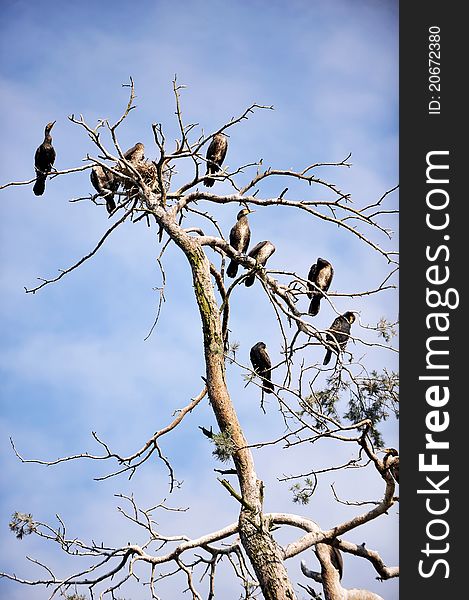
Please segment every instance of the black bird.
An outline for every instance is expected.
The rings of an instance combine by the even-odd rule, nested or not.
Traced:
[[[271,380],[271,361],[266,349],[266,346],[264,342],[260,341],[253,346],[250,351],[250,358],[254,372],[262,378],[263,382],[262,389],[267,393],[272,393],[274,390],[274,386]]]
[[[331,345],[335,352],[339,353],[344,351],[350,336],[350,332],[351,326],[355,320],[355,316],[353,312],[348,311],[342,315],[339,315],[333,322],[326,336],[326,341]],[[333,349],[327,348],[327,351],[322,365],[327,365],[331,359]]]
[[[332,265],[326,260],[322,258],[318,258],[316,263],[311,266],[308,276],[308,297],[311,301],[308,313],[313,316],[317,315],[319,311],[321,298],[323,297],[323,292],[327,292],[330,286],[334,272]]]
[[[99,194],[101,196],[105,199],[107,211],[110,215],[115,210],[116,206],[114,199],[114,194],[117,190],[119,186],[119,182],[112,172],[104,168],[99,165],[95,165],[91,170],[90,177],[91,183]]]
[[[199,427],[204,435],[210,439],[213,439],[214,435],[213,430],[211,425],[210,429],[211,430],[209,430],[202,426],[199,426]]]
[[[56,153],[54,148],[52,145],[52,138],[50,132],[56,121],[46,124],[45,131],[44,140],[40,146],[36,149],[35,156],[35,162],[36,180],[33,189],[34,194],[38,196],[43,194],[45,190],[45,183],[48,173],[50,173],[56,157]]]
[[[395,457],[389,469],[393,477],[398,484],[399,482],[399,455],[398,451],[394,448],[386,448],[385,451],[386,453],[383,459],[383,464],[387,469],[390,457]]]
[[[260,242],[254,246],[248,254],[249,257],[254,258],[259,265],[264,266],[269,258],[275,251],[275,247],[269,240]],[[245,286],[252,286],[255,280],[255,272],[254,272],[248,276],[245,281]]]
[[[334,567],[338,571],[340,580],[342,579],[343,571],[343,560],[342,555],[339,549],[334,546],[332,546],[331,558],[331,562]]]
[[[226,155],[228,146],[227,137],[221,133],[217,133],[213,138],[209,146],[206,154],[207,164],[206,175],[204,179],[204,185],[207,187],[212,187],[216,181],[208,175],[215,174],[219,171]]]
[[[250,212],[254,212],[247,208],[246,208],[238,212],[237,221],[230,231],[230,245],[239,252],[246,253],[250,240],[251,233],[247,216]],[[232,278],[236,277],[238,269],[238,262],[235,260],[231,260],[226,271],[228,277]]]

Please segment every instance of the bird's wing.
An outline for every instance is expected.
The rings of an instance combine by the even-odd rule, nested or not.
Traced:
[[[223,162],[225,158],[227,151],[227,142],[225,137],[219,137],[217,140],[216,151],[216,155],[215,160],[220,166]]]
[[[332,280],[333,272],[331,265],[327,265],[320,269],[317,275],[317,284],[320,289],[326,293],[329,288]]]
[[[317,265],[316,263],[311,266],[308,276],[308,281],[311,282],[315,283],[316,276],[317,270]],[[308,298],[310,298],[311,299],[313,295],[316,290],[312,284],[308,283]]]
[[[340,334],[342,333],[345,319],[341,316],[336,317],[328,330],[326,337],[327,340],[332,343],[333,347],[340,343],[341,338]]]
[[[259,357],[261,362],[264,369],[270,369],[271,367],[271,361],[269,356],[267,352],[264,348],[260,348],[259,351]]]
[[[240,242],[240,246],[239,251],[243,252],[244,254],[247,250],[250,242],[251,233],[248,225],[247,228],[243,228]]]
[[[248,255],[253,258],[255,258],[256,255],[259,250],[261,249],[265,242],[260,242],[254,246],[250,251]]]
[[[217,143],[215,138],[213,138],[210,143],[207,150],[206,156],[207,160],[214,160],[216,151],[216,147]]]
[[[219,136],[215,136],[212,140],[208,148],[206,156],[207,160],[215,163],[219,166],[221,165],[226,155],[227,149],[227,145],[226,138]]]
[[[230,245],[234,248],[238,250],[240,248],[238,248],[240,241],[241,233],[239,224],[238,222],[231,228],[230,235]]]
[[[263,351],[262,347],[257,344],[251,348],[250,354],[251,362],[255,371],[263,370],[265,367],[265,351]]]
[[[94,166],[91,170],[90,175],[90,179],[93,186],[98,193],[102,192],[101,191],[101,184],[100,179],[98,173],[98,167]]]
[[[343,570],[343,559],[341,553],[339,549],[333,546],[332,548],[331,557],[331,561],[333,565],[337,570],[339,573],[340,580],[342,578]]]
[[[41,166],[40,168],[41,157],[42,145],[36,149],[35,156],[34,161],[35,159],[35,167],[39,168],[40,170]]]

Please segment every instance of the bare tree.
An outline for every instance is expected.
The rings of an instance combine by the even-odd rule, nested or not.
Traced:
[[[179,137],[173,150],[169,152],[162,124],[151,125],[158,156],[153,160],[145,158],[143,145],[124,153],[118,141],[118,129],[134,107],[134,86],[131,80],[129,102],[120,119],[114,125],[103,119],[93,127],[81,116],[68,118],[84,130],[96,147],[97,156],[86,156],[85,166],[48,173],[53,178],[91,169],[102,178],[98,193],[74,199],[106,206],[114,221],[91,251],[54,277],[41,279],[37,286],[25,289],[31,295],[71,273],[98,252],[111,234],[124,222],[145,220],[155,228],[155,239],[162,247],[158,259],[164,283],[164,253],[172,243],[184,254],[191,268],[194,294],[202,323],[205,370],[203,387],[172,419],[131,454],[124,455],[93,433],[101,453],[81,453],[52,461],[24,458],[12,441],[13,450],[21,461],[49,465],[75,460],[101,461],[114,465],[102,479],[136,472],[152,455],[160,459],[169,472],[169,493],[177,483],[171,463],[161,450],[160,440],[171,433],[207,397],[220,431],[200,427],[213,444],[213,454],[229,466],[218,470],[220,483],[239,506],[239,520],[194,539],[184,535],[163,536],[157,528],[155,514],[171,509],[165,502],[149,508],[140,508],[133,496],[120,496],[125,504],[121,515],[146,532],[147,543],[110,547],[69,536],[61,518],[55,526],[35,520],[31,514],[15,513],[9,526],[18,538],[33,534],[58,545],[63,552],[89,560],[87,565],[65,578],[56,576],[52,567],[35,560],[44,570],[44,578],[29,580],[8,572],[0,575],[26,585],[42,585],[51,590],[48,598],[67,594],[71,599],[87,588],[92,598],[116,597],[133,577],[136,564],[147,564],[150,596],[157,600],[159,580],[183,572],[192,599],[202,599],[195,576],[200,570],[208,579],[208,600],[215,597],[216,570],[221,561],[228,561],[241,585],[243,599],[262,595],[266,600],[297,599],[297,594],[284,563],[314,547],[321,568],[317,573],[302,562],[303,575],[321,584],[326,599],[381,598],[365,590],[346,590],[340,582],[339,556],[349,553],[370,562],[381,581],[398,576],[398,568],[385,565],[378,551],[347,541],[345,534],[386,514],[398,501],[395,491],[399,459],[397,450],[384,450],[378,424],[390,415],[398,414],[398,376],[386,370],[368,372],[361,359],[353,359],[360,346],[370,353],[377,347],[391,351],[395,324],[384,319],[370,326],[354,315],[358,323],[341,338],[333,326],[328,332],[318,329],[310,315],[299,307],[307,306],[316,286],[323,304],[338,317],[334,297],[367,295],[394,288],[393,277],[397,268],[397,252],[383,248],[376,239],[391,240],[391,233],[381,222],[395,211],[384,206],[394,189],[386,192],[374,203],[356,208],[349,195],[317,175],[322,167],[349,168],[349,156],[336,163],[312,163],[298,170],[264,168],[261,161],[230,170],[221,165],[211,174],[212,182],[229,182],[233,192],[222,196],[202,188],[208,160],[206,151],[213,137],[233,130],[256,111],[272,108],[255,104],[208,135],[197,134],[197,124],[184,124],[180,101],[181,86],[173,82]],[[333,223],[345,235],[354,236],[383,258],[383,279],[374,289],[334,292],[318,286],[304,275],[291,271],[270,271],[267,259],[261,260],[259,252],[245,254],[232,246],[209,208],[230,204],[250,210],[264,206],[284,207],[304,213],[305,218]],[[296,501],[306,504],[313,495],[322,472],[352,468],[372,468],[382,483],[382,499],[347,503],[357,506],[357,515],[326,530],[311,518],[280,512],[264,512],[264,486],[256,471],[252,449],[310,444],[326,439],[356,447],[356,457],[343,465],[289,476]],[[236,343],[229,340],[230,309],[238,287],[254,276],[276,314],[283,361],[268,368],[272,384],[266,387],[266,374],[239,361]],[[226,383],[225,370],[227,361],[243,369],[249,382],[258,386],[260,395],[271,393],[283,418],[284,430],[252,445],[246,439]],[[292,199],[284,182],[293,179],[325,194],[325,199]],[[172,175],[182,160],[193,165],[193,178],[174,190],[171,184]],[[306,360],[312,347],[332,354],[333,360],[328,366]],[[276,531],[289,527],[300,531],[296,540],[283,546],[276,540]],[[273,178],[281,183],[274,197],[261,197],[262,184]],[[239,264],[241,272],[229,283],[225,277],[225,260]],[[348,413],[339,416],[338,401],[348,393]],[[360,327],[376,333],[373,343],[360,338]],[[238,174],[255,170],[248,184],[238,185]],[[206,229],[190,223],[195,214],[207,221]],[[7,183],[0,188],[31,184],[33,180]],[[110,134],[112,150],[102,142],[102,132]],[[312,597],[318,597],[313,587],[299,584]],[[170,569],[162,575],[157,569],[166,565]],[[164,285],[161,290],[160,309],[164,296]],[[117,202],[109,204],[110,194]],[[336,502],[342,502],[332,489]],[[201,201],[209,207],[201,210]]]

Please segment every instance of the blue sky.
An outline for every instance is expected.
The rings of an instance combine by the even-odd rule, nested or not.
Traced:
[[[170,144],[177,135],[171,81],[174,75],[186,86],[182,98],[185,121],[198,123],[208,133],[255,102],[274,106],[275,110],[259,112],[232,131],[226,164],[233,168],[262,158],[266,166],[299,169],[313,162],[337,162],[352,152],[352,169],[324,169],[320,175],[351,193],[357,205],[370,204],[398,183],[398,26],[396,1],[315,1],[194,2],[34,2],[5,0],[1,4],[0,139],[1,182],[29,180],[33,175],[33,157],[47,121],[57,120],[53,133],[59,169],[77,166],[93,147],[82,131],[66,119],[69,114],[81,114],[92,124],[99,118],[117,119],[127,101],[129,76],[134,78],[138,105],[120,129],[120,143],[125,148],[143,140],[149,157],[157,156],[150,124],[162,122]],[[0,190],[1,327],[0,506],[0,568],[33,578],[35,571],[23,555],[40,557],[65,574],[68,562],[56,550],[29,538],[19,544],[7,530],[11,512],[21,509],[46,522],[59,513],[74,535],[121,543],[139,536],[118,514],[114,494],[134,492],[142,506],[151,506],[166,496],[167,474],[158,462],[149,463],[130,482],[123,478],[97,483],[93,480],[105,467],[83,462],[52,468],[20,464],[11,451],[9,435],[27,457],[53,458],[82,451],[97,451],[89,432],[94,431],[123,453],[133,451],[200,390],[203,368],[199,319],[194,304],[188,266],[176,248],[166,253],[166,302],[158,327],[148,341],[144,341],[155,318],[161,277],[155,261],[159,251],[153,232],[142,223],[120,227],[92,262],[34,296],[23,292],[40,278],[53,275],[88,252],[109,225],[104,208],[68,200],[90,193],[88,172],[48,180],[45,196],[35,198],[29,185]],[[351,292],[376,287],[386,270],[386,261],[346,233],[283,209],[263,208],[250,217],[253,240],[272,239],[278,248],[269,265],[305,274],[319,255],[328,258],[335,266],[334,291]],[[198,535],[236,520],[236,508],[216,480],[210,446],[196,426],[215,424],[205,401],[162,446],[184,484],[171,500],[171,505],[193,505],[191,512],[164,515],[163,530]],[[326,479],[308,507],[293,506],[287,484],[278,484],[276,477],[343,459],[342,451],[325,444],[279,453],[255,454],[258,473],[268,485],[267,510],[302,513],[328,527],[356,513],[332,500],[328,483],[336,480],[344,497],[351,498],[357,488],[355,472]],[[240,341],[240,361],[247,365],[247,351],[258,339],[265,339],[274,362],[279,361],[281,340],[259,285],[239,290],[232,308],[232,339]],[[245,387],[240,369],[228,366],[230,391],[249,440],[272,439],[282,427],[272,401],[265,416],[260,412],[258,387]],[[397,512],[350,535],[348,539],[379,550],[388,564],[397,564]],[[381,316],[397,319],[397,294],[387,292],[357,299],[336,298],[338,310],[360,310],[363,323],[376,323]],[[343,582],[346,587],[367,587],[392,600],[398,597],[398,582],[378,583],[370,566],[347,555]],[[372,351],[365,358],[367,366],[397,368],[397,359],[389,352]],[[364,475],[359,487],[372,500],[382,494],[381,484],[372,473]],[[238,207],[231,204],[214,211],[226,234],[233,223]],[[323,198],[323,190],[289,184],[291,197]],[[14,600],[23,598],[26,590],[0,580],[0,596]],[[383,428],[387,444],[397,446],[397,423],[390,419]],[[219,594],[239,594],[227,572],[221,575]],[[177,580],[162,587],[162,597],[183,591],[183,582]],[[286,186],[273,180],[261,190],[267,196],[279,193]],[[295,561],[287,563],[293,581],[306,584]],[[326,329],[334,315],[322,309],[316,323]],[[393,242],[375,237],[385,248],[397,248],[397,221]],[[44,591],[28,588],[28,599],[43,599]],[[135,599],[145,597],[136,591],[121,595]],[[389,198],[389,208],[397,205],[397,194]],[[306,557],[312,569],[317,566],[311,553]],[[217,184],[220,194],[230,190],[226,184]],[[182,167],[175,182],[182,181],[186,172]],[[368,340],[366,329],[356,334]]]

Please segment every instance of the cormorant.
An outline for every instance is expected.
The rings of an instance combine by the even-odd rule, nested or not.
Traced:
[[[389,468],[390,472],[397,483],[399,483],[399,455],[398,451],[394,448],[386,448],[385,451],[386,453],[383,459],[383,465],[387,468],[388,459],[391,457],[396,457]]]
[[[204,435],[210,439],[213,439],[214,435],[213,430],[211,425],[210,430],[202,426],[199,426],[199,427]]]
[[[343,560],[342,555],[339,549],[334,546],[332,546],[331,558],[331,562],[334,567],[338,571],[340,580],[342,579],[343,571]]]
[[[117,190],[119,186],[119,182],[112,172],[107,169],[105,169],[99,165],[95,165],[91,170],[90,177],[91,183],[99,194],[101,196],[105,199],[107,211],[110,215],[115,210],[116,206],[114,199],[114,194]]]
[[[316,263],[311,266],[308,276],[308,297],[311,301],[308,313],[313,316],[317,315],[319,311],[321,298],[323,297],[323,292],[327,292],[330,286],[334,272],[332,265],[326,260],[322,258],[318,258]]]
[[[230,245],[239,252],[245,253],[249,245],[251,235],[247,216],[252,210],[246,208],[238,212],[237,221],[230,231]],[[238,263],[236,260],[232,259],[229,264],[226,272],[228,277],[232,278],[236,277],[238,269]]]
[[[36,180],[33,189],[34,194],[38,196],[43,194],[45,190],[45,182],[48,174],[51,170],[56,157],[56,153],[54,148],[52,145],[52,138],[50,132],[56,121],[46,124],[45,131],[44,140],[40,146],[36,149],[35,156],[35,162]]]
[[[326,336],[326,341],[331,345],[335,352],[342,352],[344,351],[350,336],[350,332],[351,326],[355,320],[355,316],[353,312],[348,311],[342,315],[339,315],[333,322]],[[333,349],[327,348],[326,354],[322,365],[327,365],[331,358]]]
[[[275,251],[275,247],[269,240],[260,242],[254,246],[248,254],[249,257],[254,258],[259,265],[264,266],[269,258]],[[254,272],[248,276],[245,281],[245,286],[252,286],[255,280],[255,272]]]
[[[254,372],[262,378],[263,382],[262,389],[267,393],[273,393],[274,389],[274,386],[271,380],[271,361],[266,349],[266,346],[264,342],[260,341],[253,346],[250,351],[250,358]]]
[[[138,142],[131,148],[126,151],[123,155],[125,159],[134,164],[138,163],[144,159],[144,152],[145,148],[143,143]]]
[[[207,187],[212,187],[216,180],[208,176],[211,174],[215,174],[222,169],[220,168],[226,156],[228,144],[226,135],[218,132],[213,138],[209,146],[206,154],[207,164],[206,175],[204,179],[204,185]]]
[[[149,169],[144,156],[145,147],[143,143],[139,142],[122,154],[124,159],[131,164],[131,168],[122,162],[118,162],[118,168],[126,177],[121,179],[123,187],[129,198],[135,196],[139,187],[134,184],[135,172],[136,170],[148,186],[149,182],[148,177],[151,181],[156,173],[156,168],[152,163]],[[152,173],[148,171],[154,171]]]

